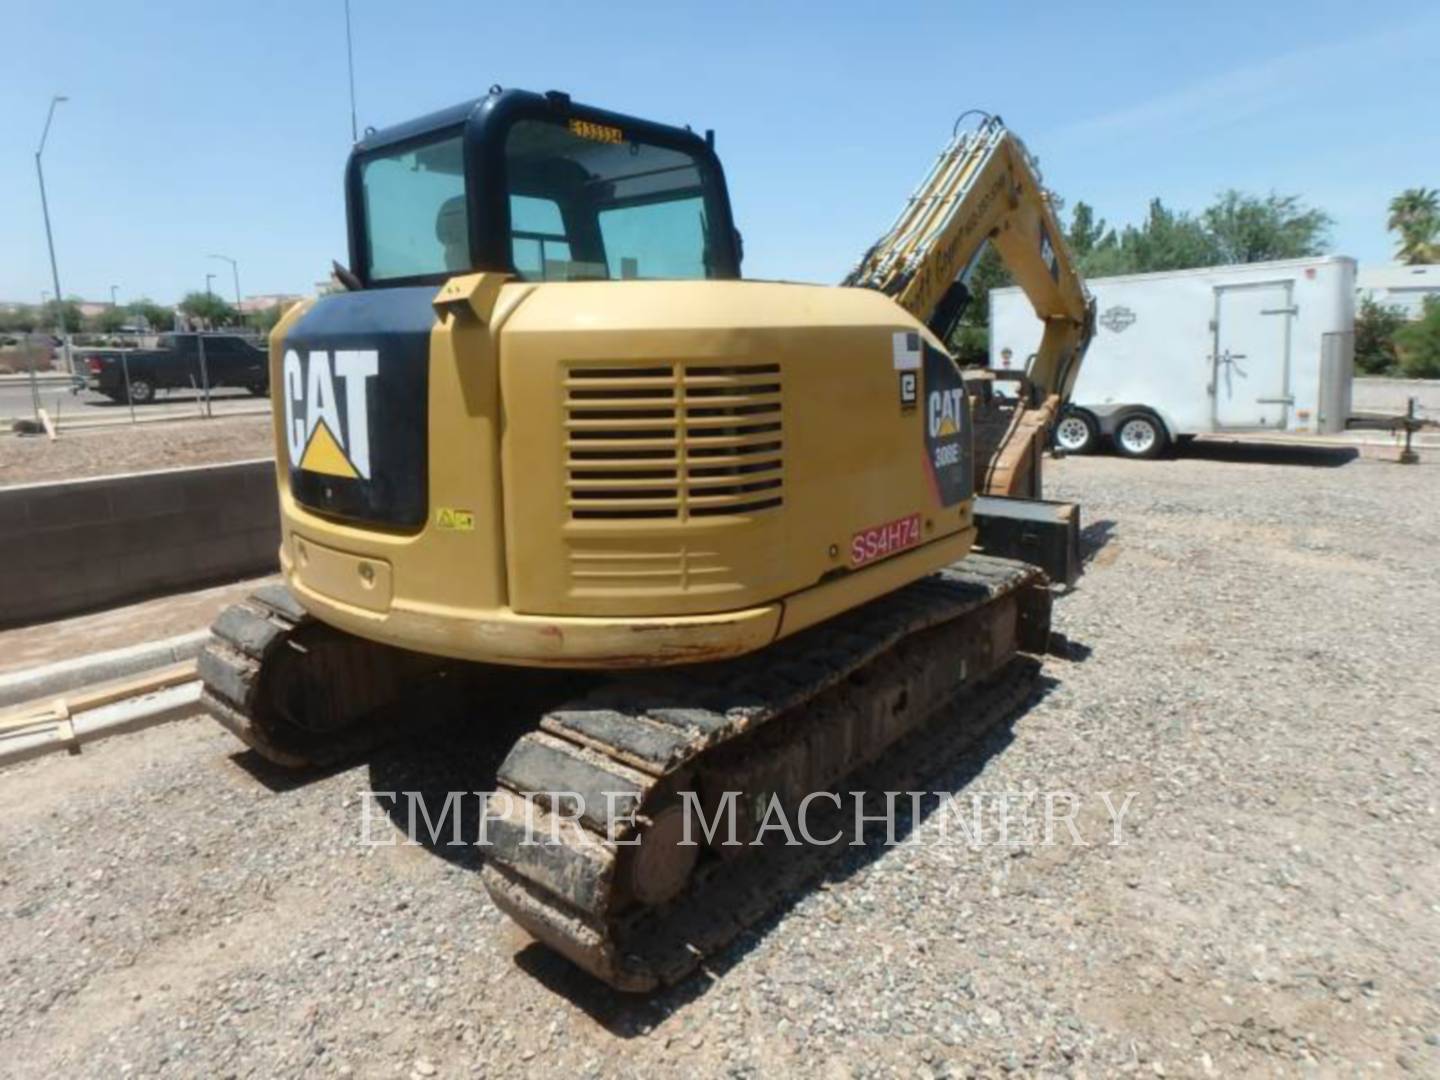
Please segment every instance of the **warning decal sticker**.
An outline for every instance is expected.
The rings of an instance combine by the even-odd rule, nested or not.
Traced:
[[[436,521],[437,527],[444,530],[461,531],[474,531],[474,514],[467,510],[442,507],[437,510]]]
[[[892,336],[892,352],[894,369],[898,371],[916,370],[920,369],[922,352],[920,334],[914,331],[895,331]]]

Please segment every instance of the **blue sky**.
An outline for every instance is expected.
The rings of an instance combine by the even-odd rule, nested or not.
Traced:
[[[1440,186],[1440,3],[1396,0],[1373,6],[1327,0],[1183,3],[811,3],[447,3],[352,0],[360,124],[382,126],[481,94],[492,84],[569,91],[578,100],[667,122],[715,128],[746,246],[748,276],[836,281],[890,220],[945,139],[956,114],[973,106],[999,112],[1040,158],[1046,181],[1070,203],[1084,199],[1114,224],[1138,219],[1153,194],[1175,207],[1199,209],[1224,187],[1298,194],[1335,215],[1334,250],[1371,262],[1389,257],[1384,204],[1401,187]],[[170,302],[217,272],[216,289],[229,291],[229,268],[205,256],[218,251],[239,259],[243,292],[306,291],[345,250],[341,176],[350,141],[342,0],[244,0],[204,6],[167,0],[6,0],[5,72],[0,92],[0,300],[36,300],[50,282],[33,160],[51,93],[65,93],[44,155],[63,289],[91,298],[148,296]]]

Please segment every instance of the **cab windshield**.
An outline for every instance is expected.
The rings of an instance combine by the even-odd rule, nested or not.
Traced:
[[[575,119],[517,119],[504,135],[505,205],[508,209],[508,266],[480,266],[470,250],[469,208],[496,204],[466,189],[462,130],[453,129],[367,157],[360,165],[360,188],[366,244],[366,279],[372,283],[437,278],[469,270],[500,269],[532,281],[713,278],[725,275],[722,255],[730,249],[712,231],[725,219],[720,181],[713,168],[690,153],[633,138],[621,128]]]

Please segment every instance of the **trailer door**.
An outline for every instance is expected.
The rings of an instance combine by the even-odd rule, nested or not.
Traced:
[[[1286,428],[1288,421],[1288,410],[1293,401],[1290,392],[1291,321],[1295,311],[1291,281],[1215,287],[1215,328],[1213,400],[1215,428]]]

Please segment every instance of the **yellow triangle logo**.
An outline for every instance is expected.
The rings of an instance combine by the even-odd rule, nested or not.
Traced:
[[[945,437],[956,434],[958,430],[954,421],[947,416],[941,422],[937,434],[940,437]]]
[[[358,473],[345,455],[326,423],[322,420],[315,428],[300,460],[300,468],[307,471],[354,479],[358,479]]]

